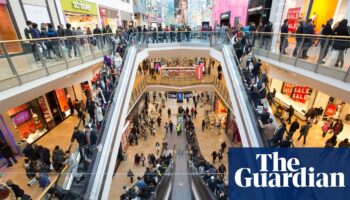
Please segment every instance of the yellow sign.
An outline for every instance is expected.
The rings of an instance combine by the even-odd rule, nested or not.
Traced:
[[[98,14],[97,9],[97,4],[83,0],[61,0],[61,2],[62,10],[77,13],[88,14],[92,15],[96,15]]]

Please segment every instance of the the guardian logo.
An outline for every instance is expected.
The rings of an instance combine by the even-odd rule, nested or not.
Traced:
[[[344,173],[340,172],[324,173],[326,172],[319,171],[313,167],[303,167],[302,164],[298,158],[288,158],[280,157],[278,152],[274,152],[270,153],[261,153],[255,155],[256,162],[260,163],[260,168],[255,174],[251,168],[245,167],[235,170],[234,177],[235,184],[239,187],[244,188],[249,188],[253,187],[260,188],[287,188],[291,187],[300,188],[341,188],[345,187],[345,177]]]

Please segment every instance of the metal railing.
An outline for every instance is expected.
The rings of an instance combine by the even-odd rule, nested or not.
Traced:
[[[253,46],[254,54],[263,59],[264,57],[289,64],[290,65],[320,74],[346,82],[350,82],[350,58],[348,48],[350,48],[350,36],[324,35],[298,34],[288,33],[251,32],[248,38],[249,43]],[[239,44],[239,40],[235,45]]]
[[[61,37],[55,37],[20,40],[12,40],[0,41],[0,68],[1,72],[0,77],[0,91],[14,87],[52,74],[72,68],[99,58],[106,54],[111,54],[113,49],[116,49],[113,39],[114,34],[97,34],[95,35],[80,35]]]

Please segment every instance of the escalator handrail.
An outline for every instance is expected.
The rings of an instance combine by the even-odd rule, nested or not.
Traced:
[[[238,71],[238,74],[236,75],[240,76],[240,81],[238,81],[239,85],[239,86],[243,92],[243,96],[248,104],[247,108],[249,112],[247,113],[250,117],[252,119],[253,127],[251,128],[255,129],[255,132],[260,134],[259,135],[258,141],[260,139],[264,146],[266,146],[266,141],[262,139],[263,133],[263,132],[260,126],[259,127],[258,117],[258,113],[250,96],[248,92],[249,91],[246,85],[245,84],[245,80],[243,75],[242,72],[239,67],[240,65],[238,58],[232,44],[231,44],[231,39],[227,33],[226,37],[228,37],[228,40],[230,43],[229,45],[225,45],[229,48],[230,51],[228,52],[232,53],[233,59],[236,65],[236,70],[234,71]]]
[[[97,144],[101,144],[101,142],[106,135],[106,134],[103,133],[107,130],[104,128],[108,127],[107,124],[109,124],[112,119],[111,118],[111,110],[112,105],[115,105],[115,100],[116,102],[115,95],[116,91],[119,91],[121,85],[119,80],[122,75],[120,75],[119,79],[115,84],[113,88],[114,88],[109,100],[103,122],[99,131],[97,140]],[[97,157],[98,152],[99,151],[95,150],[92,156],[92,160],[86,173],[88,175],[87,176],[84,181],[84,186],[81,191],[80,196],[83,196],[89,192],[86,191],[91,191],[92,187],[91,180],[90,182],[91,175],[95,173],[97,168],[95,164],[95,162],[100,160],[100,157]],[[127,45],[126,49],[123,56],[122,67],[125,63],[130,56],[129,53],[129,45]],[[134,37],[131,33],[130,38]]]

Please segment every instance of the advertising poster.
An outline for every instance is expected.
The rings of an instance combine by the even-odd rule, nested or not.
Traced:
[[[203,77],[203,67],[201,65],[197,65],[199,66],[196,66],[195,71],[196,78],[197,80],[201,80]]]
[[[300,14],[301,8],[299,7],[295,8],[292,8],[288,9],[287,15],[288,23],[288,31],[294,33],[295,33],[298,25],[298,22]]]
[[[183,24],[188,24],[188,1],[186,0],[174,0],[174,7],[175,13],[174,20],[176,24],[180,24],[185,25]]]

